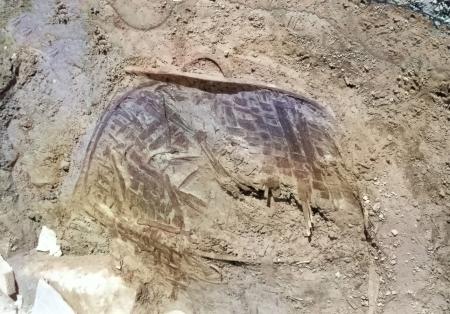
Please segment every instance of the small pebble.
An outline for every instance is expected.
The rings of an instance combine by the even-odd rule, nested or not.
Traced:
[[[71,164],[67,161],[63,160],[60,164],[60,169],[66,171],[66,172],[69,171],[70,165]]]

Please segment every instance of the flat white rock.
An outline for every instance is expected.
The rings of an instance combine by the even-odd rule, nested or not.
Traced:
[[[58,292],[44,280],[40,279],[37,287],[35,301],[32,310],[31,314],[75,314],[74,310],[70,307]]]
[[[13,300],[9,297],[5,295],[2,293],[0,293],[0,313],[5,314],[17,314],[17,310]]]
[[[56,256],[61,256],[62,254],[60,247],[61,246],[57,244],[57,240],[56,233],[52,230],[50,229],[45,226],[43,226],[38,240],[38,245],[36,248],[37,251],[45,252],[49,252],[49,255]]]
[[[8,296],[12,295],[17,292],[16,291],[14,274],[13,270],[9,264],[0,256],[0,291],[6,295]]]

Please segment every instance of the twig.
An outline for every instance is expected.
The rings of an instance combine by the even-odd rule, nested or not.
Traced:
[[[345,298],[347,302],[351,307],[354,311],[355,310],[358,308],[352,304],[348,299],[349,298]]]
[[[226,255],[221,255],[213,253],[201,252],[196,252],[197,255],[203,258],[229,263],[235,264],[250,265],[259,265],[266,264],[266,263],[259,260],[255,260],[243,259],[237,257]],[[276,265],[283,264],[295,265],[307,264],[311,263],[311,260],[297,261],[276,260],[271,263]]]
[[[371,263],[369,267],[369,276],[368,291],[369,307],[368,314],[374,314],[376,310],[376,305],[378,297],[379,291],[380,280],[379,276],[376,272],[375,265]]]
[[[235,264],[254,265],[259,265],[262,263],[254,260],[250,260],[242,259],[236,257],[224,255],[220,255],[212,253],[202,252],[196,252],[199,256],[210,260],[214,260],[229,263]]]

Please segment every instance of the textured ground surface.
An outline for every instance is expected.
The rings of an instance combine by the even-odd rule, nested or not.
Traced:
[[[335,1],[326,4],[318,1],[125,1],[5,1],[0,1],[0,66],[1,127],[0,174],[0,248],[2,254],[12,257],[34,247],[38,230],[44,224],[56,229],[65,254],[112,254],[114,271],[139,287],[136,310],[159,312],[177,307],[187,310],[227,312],[364,313],[444,313],[449,311],[449,221],[450,173],[449,146],[450,36],[446,26],[436,27],[424,17],[405,8],[358,1]],[[319,125],[319,131],[330,135],[342,162],[340,172],[359,200],[366,216],[369,242],[363,232],[363,220],[338,226],[325,215],[327,211],[312,211],[314,226],[310,242],[305,235],[304,213],[291,203],[272,201],[269,208],[263,193],[235,198],[225,193],[222,186],[209,185],[222,199],[216,198],[216,203],[239,209],[228,217],[215,217],[204,226],[202,237],[179,243],[193,251],[193,259],[185,260],[181,273],[170,268],[157,272],[145,262],[154,258],[154,252],[136,248],[142,233],[121,237],[133,224],[123,223],[126,216],[115,217],[125,228],[111,231],[111,224],[88,214],[84,204],[73,202],[74,192],[86,166],[84,161],[92,139],[99,135],[92,164],[94,170],[103,156],[95,155],[113,143],[96,127],[103,122],[107,131],[113,126],[104,114],[119,114],[112,107],[125,94],[150,80],[125,72],[127,66],[200,73],[225,79],[236,78],[278,86],[317,101],[331,118],[330,128]],[[207,145],[225,168],[236,164],[229,156],[263,167],[261,163],[228,146],[228,132],[215,139],[207,136]],[[211,160],[190,131],[182,131],[200,157],[195,160],[205,165],[204,177],[211,180]],[[179,101],[174,101],[174,111],[195,132],[204,128]],[[232,110],[224,109],[225,123],[233,124],[232,113],[238,126],[256,129],[256,125],[240,121],[234,104]],[[201,208],[208,196],[192,194],[192,188],[176,190],[197,197],[191,201]],[[117,148],[108,158],[111,167],[125,155],[123,148]],[[168,177],[179,184],[192,169],[182,169]],[[212,115],[205,125],[225,129],[219,115]],[[172,151],[155,158],[155,165],[165,167]],[[242,164],[234,170],[251,176],[252,172]],[[263,146],[255,146],[256,156],[265,156]],[[278,168],[273,148],[269,159]],[[262,177],[254,186],[264,191]],[[292,128],[298,130],[291,116],[288,120]],[[214,112],[208,107],[200,116]],[[126,158],[122,166],[132,169]],[[157,236],[161,241],[174,238]],[[157,116],[145,113],[148,120]],[[125,146],[130,139],[121,138]],[[183,161],[177,167],[191,164]],[[183,223],[191,229],[190,220]]]
[[[250,306],[239,298],[236,290],[267,286],[255,273],[267,274],[266,267],[275,272],[286,272],[286,265],[310,264],[312,256],[320,254],[320,250],[311,249],[307,239],[314,241],[328,235],[328,241],[321,246],[321,250],[336,250],[332,241],[339,236],[355,255],[360,246],[363,226],[362,211],[350,185],[339,171],[340,157],[334,140],[329,116],[323,107],[305,99],[276,91],[244,85],[196,81],[198,87],[162,83],[141,87],[124,95],[104,113],[89,144],[83,168],[83,174],[77,185],[78,203],[85,211],[117,234],[123,240],[151,254],[144,260],[161,272],[163,282],[172,281],[173,288],[165,293],[178,293],[180,287],[187,292],[187,300],[204,298],[208,304],[184,304],[183,309],[222,313],[220,302],[207,293],[191,292],[190,288],[206,281],[215,282],[217,290],[232,291],[229,301],[235,311]],[[279,287],[268,311],[295,312],[297,305],[289,298],[296,291],[297,279],[292,278]],[[219,268],[225,263],[244,264],[229,271],[225,280]],[[241,279],[242,269],[250,265],[248,271],[255,274],[254,279]],[[320,292],[329,295],[329,288]],[[359,227],[353,231],[348,225]],[[343,295],[335,301],[342,302]],[[206,91],[202,85],[210,85]],[[125,262],[124,271],[129,269]]]

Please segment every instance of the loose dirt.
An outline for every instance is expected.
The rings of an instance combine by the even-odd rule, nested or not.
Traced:
[[[39,230],[44,224],[56,230],[65,255],[112,255],[111,269],[138,289],[134,311],[161,313],[175,309],[191,313],[362,313],[444,313],[450,311],[450,133],[450,34],[447,26],[437,26],[418,13],[402,7],[357,1],[318,2],[268,1],[60,1],[43,0],[37,1],[0,1],[0,54],[1,62],[0,85],[0,198],[0,254],[13,258],[34,248]],[[321,200],[312,206],[310,218],[315,222],[309,237],[305,201],[308,197],[268,203],[284,179],[254,177],[253,167],[274,166],[274,161],[253,159],[246,152],[250,142],[228,142],[229,133],[223,133],[220,117],[208,108],[193,112],[186,103],[193,99],[190,95],[204,92],[204,85],[192,87],[146,74],[163,71],[207,78],[211,100],[223,83],[238,80],[273,91],[272,85],[317,105],[326,116],[327,124],[317,130],[330,137],[333,158],[322,166],[335,183],[337,177],[355,200],[354,219],[337,212],[327,216],[327,207]],[[166,92],[177,115],[195,130],[206,130],[206,137],[212,139],[210,155],[189,131],[183,131],[199,158],[185,159],[170,171],[170,182],[180,182],[183,204],[195,204],[192,215],[184,214],[167,224],[181,232],[169,238],[167,231],[156,231],[164,220],[148,219],[149,203],[133,203],[108,185],[106,195],[136,205],[123,212],[93,210],[94,192],[102,188],[101,177],[79,187],[89,169],[85,163],[100,128],[118,126],[120,122],[106,119],[115,103],[126,112],[131,109],[119,100],[130,91],[134,103],[150,104],[134,94],[141,85],[183,86],[180,93]],[[225,168],[252,182],[250,191],[222,187],[210,172],[211,156],[216,156]],[[138,148],[124,135],[124,147],[111,154],[112,166],[127,167],[125,156]],[[180,149],[138,164],[156,164],[161,170]],[[97,141],[104,153],[93,159],[92,169],[99,168],[113,139]],[[163,244],[176,251],[180,258],[171,260],[153,248]],[[143,113],[145,127],[155,114]],[[182,233],[193,230],[201,230],[196,237]],[[132,219],[150,225],[136,228]],[[202,170],[192,179],[193,165]],[[242,120],[240,127],[254,128]],[[125,126],[137,130],[129,121]]]

